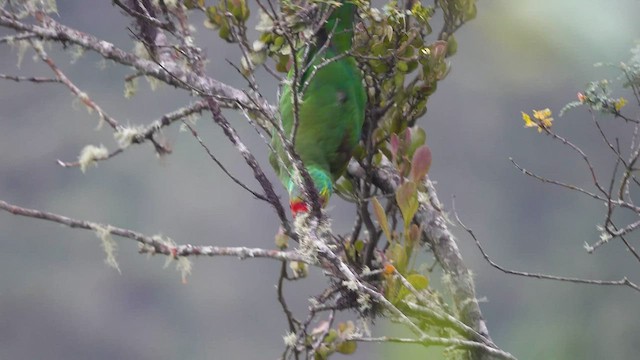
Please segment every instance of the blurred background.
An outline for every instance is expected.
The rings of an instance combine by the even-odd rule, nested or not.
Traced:
[[[519,112],[550,107],[556,114],[588,81],[617,76],[611,69],[592,67],[596,62],[617,63],[630,57],[629,51],[640,37],[640,1],[520,0],[486,0],[478,3],[478,17],[458,31],[459,53],[451,59],[452,71],[429,102],[428,114],[419,122],[426,129],[434,160],[430,175],[448,209],[454,194],[459,215],[475,232],[495,261],[518,270],[602,279],[617,279],[624,275],[637,279],[640,267],[616,240],[589,256],[582,244],[598,240],[596,225],[604,220],[604,207],[590,199],[528,179],[510,164],[509,157],[540,174],[588,187],[591,181],[582,161],[562,145],[523,126]],[[118,238],[121,274],[105,265],[98,238],[93,233],[0,212],[0,359],[274,359],[280,355],[287,326],[274,291],[280,265],[274,261],[225,258],[194,258],[194,271],[185,285],[172,265],[163,270],[164,258],[138,255],[136,242]],[[171,128],[162,133],[175,152],[159,160],[150,145],[134,146],[121,155],[86,172],[59,167],[54,160],[74,161],[85,144],[117,146],[107,125],[96,132],[97,115],[88,113],[62,85],[4,82],[0,82],[0,199],[20,205],[173,238],[176,242],[212,245],[272,247],[278,221],[272,210],[235,185],[214,165],[190,135]],[[494,341],[521,359],[633,359],[640,352],[638,294],[627,288],[585,286],[507,276],[487,265],[465,232],[454,229],[465,260],[475,274],[477,291]],[[145,124],[189,102],[188,96],[164,86],[152,93],[142,80],[136,98],[124,100],[122,79],[129,72],[88,52],[76,61],[55,46],[48,52],[73,81],[121,123]],[[109,1],[60,1],[58,21],[97,35],[127,50],[132,49],[126,20]],[[581,145],[604,172],[614,166],[586,110],[580,109],[556,119],[554,129]],[[207,69],[212,76],[241,88],[245,82],[223,59],[239,60],[237,49],[218,41],[215,34],[201,29],[196,37],[211,59]],[[197,123],[200,134],[232,172],[256,187],[248,168],[217,127],[206,116]],[[352,359],[439,359],[441,352],[395,345],[362,345]],[[19,67],[16,47],[0,46],[0,74],[53,76],[28,50]],[[322,276],[313,271],[309,280],[286,285],[288,299],[296,314],[305,315],[308,297],[325,285]],[[266,161],[266,147],[238,114],[226,113],[276,182]],[[333,199],[331,212],[336,233],[351,229],[353,206]],[[262,73],[263,89],[274,89],[268,96],[274,101],[276,84]],[[380,322],[374,330],[381,335],[387,326]]]

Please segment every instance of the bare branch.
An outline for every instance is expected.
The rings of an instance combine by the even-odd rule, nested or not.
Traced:
[[[183,121],[183,123],[190,131],[193,136],[198,142],[205,150],[209,156],[226,175],[231,178],[234,182],[257,198],[263,201],[269,202],[269,199],[262,195],[252,190],[246,185],[228,171],[225,167],[215,156],[206,145],[192,126],[187,123],[188,122]]]
[[[218,98],[225,107],[237,108],[239,104],[247,109],[264,111],[274,117],[275,109],[264,100],[260,99],[260,108],[258,109],[243,91],[230,86],[210,77],[201,76],[194,72],[185,69],[175,62],[165,63],[161,66],[152,61],[141,58],[118,48],[113,44],[59,23],[39,11],[35,16],[40,25],[28,24],[17,20],[10,16],[0,15],[0,25],[24,33],[33,35],[45,40],[51,40],[63,43],[69,43],[77,45],[85,49],[95,51],[106,59],[112,60],[123,65],[132,67],[143,74],[154,77],[168,84],[191,91],[194,88],[202,92]]]
[[[144,246],[139,251],[143,253],[161,254],[174,257],[197,256],[233,256],[241,259],[252,258],[270,258],[283,261],[293,261],[306,262],[305,258],[296,252],[265,249],[258,248],[236,247],[203,246],[187,244],[185,245],[178,245],[172,244],[157,237],[150,237],[135,231],[103,224],[82,220],[78,220],[48,212],[20,207],[0,200],[0,209],[4,210],[15,215],[45,220],[65,225],[72,228],[78,228],[95,231],[102,229],[108,229],[109,233],[115,235],[125,238],[133,239]]]
[[[640,292],[640,287],[625,277],[619,280],[597,280],[566,277],[557,276],[538,273],[530,273],[508,269],[492,261],[471,229],[466,226],[460,219],[454,207],[454,213],[458,223],[473,239],[485,260],[493,267],[505,273],[520,276],[541,279],[551,280],[575,283],[579,283],[595,285],[614,286],[626,286],[631,288],[636,291]]]
[[[451,346],[463,349],[472,349],[484,351],[490,355],[502,359],[516,360],[516,358],[512,355],[501,350],[488,347],[481,343],[466,340],[451,338],[443,338],[426,335],[422,337],[414,339],[412,338],[403,338],[383,336],[384,337],[369,337],[353,336],[348,339],[351,340],[361,342],[395,343],[407,343],[418,344],[426,347],[435,346]]]
[[[254,176],[261,186],[269,203],[272,205],[281,221],[281,224],[287,233],[291,235],[291,230],[284,208],[274,190],[273,186],[266,176],[255,158],[240,139],[237,133],[222,114],[218,102],[212,96],[205,99],[212,114],[214,122],[220,126],[227,137],[240,153],[243,157],[248,166],[252,169]]]
[[[62,81],[58,78],[33,77],[17,76],[8,75],[4,74],[0,74],[0,79],[11,80],[11,81],[20,82],[46,83],[62,83]]]
[[[117,121],[110,116],[88,96],[88,94],[84,92],[75,85],[57,66],[44,50],[40,44],[30,40],[33,48],[41,59],[44,62],[49,66],[59,80],[68,87],[71,92],[78,97],[83,104],[97,112],[101,120],[105,121],[115,130],[121,128]]]

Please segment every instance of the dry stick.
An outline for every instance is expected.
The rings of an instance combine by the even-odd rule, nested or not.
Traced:
[[[406,343],[419,344],[426,347],[431,346],[453,346],[459,348],[473,350],[483,351],[492,356],[503,359],[515,360],[516,359],[513,355],[498,349],[488,347],[481,343],[461,339],[436,337],[425,335],[424,337],[415,339],[411,338],[403,338],[383,336],[384,337],[365,337],[353,336],[348,338],[348,340],[363,342],[394,343]]]
[[[622,199],[614,200],[608,194],[606,198],[574,185],[565,183],[555,180],[545,178],[529,171],[522,167],[511,158],[508,158],[516,168],[526,175],[534,178],[542,182],[560,186],[567,189],[577,191],[595,199],[604,202],[608,207],[609,212],[612,205],[623,207],[633,211],[636,213],[640,213],[640,208],[627,201],[623,201]],[[607,230],[612,237],[621,237],[631,232],[640,227],[640,220],[621,229],[615,228],[614,231]],[[594,244],[588,247],[587,252],[592,253],[597,248],[607,242],[609,239],[604,240],[600,240]],[[634,256],[638,257],[635,250],[632,250],[627,246],[634,254]],[[610,220],[610,212],[607,218]],[[626,246],[627,241],[623,239]]]
[[[607,202],[607,198],[603,197],[592,192],[590,192],[577,186],[546,178],[540,176],[525,169],[517,163],[510,157],[509,159],[516,168],[526,175],[536,179],[542,182],[551,184],[555,185],[572,190],[574,190],[600,201]],[[626,208],[637,213],[640,213],[640,207],[634,205],[628,202],[611,200],[613,204],[621,207]]]
[[[601,185],[597,178],[596,172],[589,159],[582,149],[577,146],[567,139],[559,135],[552,131],[547,127],[542,126],[542,128],[546,133],[570,148],[579,154],[586,164],[589,170],[593,183],[596,187],[603,195],[607,194],[605,189]]]
[[[118,48],[113,44],[59,23],[39,11],[36,15],[36,19],[40,25],[27,24],[5,15],[0,15],[0,26],[36,36],[42,39],[77,45],[87,50],[91,50],[96,52],[106,59],[112,60],[123,65],[132,67],[144,74],[158,79],[168,84],[184,89],[190,90],[194,88],[199,89],[208,94],[219,97],[232,100],[223,104],[237,109],[238,102],[248,109],[255,109],[252,103],[242,91],[212,78],[199,75],[174,62],[167,62],[163,67],[152,61],[142,58]],[[260,101],[260,109],[274,115],[276,109],[265,101]]]
[[[59,80],[68,87],[71,92],[75,95],[88,107],[97,112],[100,117],[100,119],[106,121],[114,130],[118,130],[120,126],[116,120],[111,117],[99,106],[84,92],[75,85],[57,66],[44,50],[41,45],[30,40],[32,47],[41,59],[44,62],[49,66]]]
[[[640,292],[640,287],[625,277],[619,280],[597,280],[566,277],[557,276],[538,273],[530,273],[508,269],[492,261],[477,238],[471,229],[466,226],[460,219],[454,205],[454,214],[458,223],[472,238],[486,261],[493,267],[505,273],[519,276],[558,281],[576,283],[580,283],[596,285],[617,286],[627,286],[639,292]]]
[[[147,22],[157,27],[168,31],[172,31],[172,24],[168,23],[164,23],[153,17],[149,14],[145,7],[141,6],[145,13],[141,13],[127,6],[118,0],[113,0],[113,3],[125,12],[130,16],[139,20]]]
[[[251,189],[232,174],[228,171],[224,165],[219,161],[211,151],[208,146],[204,143],[202,139],[191,125],[184,121],[182,122],[190,131],[193,136],[207,153],[210,158],[216,163],[219,168],[237,184],[245,190],[252,194],[255,198],[268,202],[270,201],[264,196],[256,192]]]
[[[255,178],[261,186],[269,203],[272,205],[281,221],[281,224],[287,233],[291,233],[290,225],[287,219],[285,211],[279,199],[274,190],[273,186],[262,170],[259,164],[253,155],[240,139],[237,133],[222,114],[219,104],[215,98],[210,96],[205,98],[215,123],[220,126],[227,137],[243,157],[248,166],[252,169]]]
[[[0,44],[2,44],[6,43],[11,45],[17,41],[20,41],[38,37],[39,36],[32,34],[24,33],[22,34],[10,35],[2,37],[0,37]]]
[[[158,119],[153,121],[141,131],[141,135],[134,137],[132,144],[141,144],[152,138],[158,132],[163,128],[172,124],[176,121],[181,120],[193,114],[202,112],[202,110],[207,109],[208,105],[203,101],[199,101],[164,115]],[[108,154],[108,157],[95,159],[95,161],[102,161],[107,160],[125,151],[125,149],[120,148]],[[65,162],[57,159],[58,165],[65,167],[76,167],[81,165],[78,161],[72,162]]]
[[[0,200],[0,209],[19,216],[45,220],[61,224],[73,228],[78,228],[95,231],[107,229],[110,234],[126,238],[132,239],[143,245],[140,252],[144,253],[161,254],[174,257],[185,256],[234,256],[240,259],[253,258],[270,258],[282,261],[295,261],[306,262],[305,258],[293,251],[283,251],[257,248],[237,247],[202,246],[188,244],[182,245],[175,245],[162,240],[157,237],[151,237],[135,231],[103,224],[82,220],[78,220],[64,216],[48,212],[20,207]]]
[[[299,322],[294,318],[292,313],[287,304],[283,292],[283,284],[285,279],[288,279],[287,272],[287,262],[283,261],[281,265],[281,269],[279,277],[277,286],[277,290],[278,300],[282,307],[287,317],[290,332],[296,332],[295,324]]]
[[[119,148],[114,151],[110,152],[106,157],[96,158],[93,159],[93,161],[102,161],[110,159],[124,152],[124,148]],[[78,161],[69,162],[65,162],[59,159],[55,161],[61,166],[65,168],[72,167],[78,167],[82,164]]]
[[[3,74],[0,74],[0,79],[9,80],[17,82],[22,82],[45,83],[62,83],[61,79],[57,78],[34,77],[19,76],[15,76]]]

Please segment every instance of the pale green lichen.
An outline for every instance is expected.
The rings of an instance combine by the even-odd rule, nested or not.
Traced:
[[[78,162],[80,166],[81,172],[85,173],[88,167],[92,165],[97,166],[97,161],[107,159],[109,155],[107,148],[102,145],[98,147],[93,145],[87,145],[82,149],[78,158]]]
[[[70,54],[71,58],[70,62],[71,64],[75,64],[84,54],[85,53],[85,49],[83,47],[79,46],[72,46],[69,52],[68,53]]]
[[[602,231],[600,235],[600,241],[604,243],[608,242],[611,238],[612,240],[612,235],[605,231]]]
[[[371,309],[371,299],[369,294],[365,293],[360,293],[358,296],[357,300],[359,311],[364,312],[367,310]]]
[[[96,64],[97,68],[100,70],[106,70],[109,64],[109,62],[108,60],[103,58],[104,59],[99,60]]]
[[[139,126],[137,127],[121,127],[114,133],[114,137],[120,147],[124,149],[131,145],[136,138],[144,136],[143,132],[144,128]]]
[[[152,91],[155,91],[162,83],[161,81],[153,77],[149,76],[145,76],[145,78],[147,81]]]
[[[97,225],[94,228],[96,235],[101,241],[101,245],[106,254],[105,263],[116,270],[121,273],[120,269],[115,256],[117,252],[117,244],[111,235],[112,228],[108,225],[105,227]]]
[[[357,291],[358,289],[358,285],[356,281],[354,280],[344,280],[342,283],[343,286],[352,291]]]
[[[151,58],[150,56],[147,48],[142,42],[138,41],[134,41],[133,53],[138,57],[144,59],[150,60]]]
[[[310,234],[312,228],[316,228],[317,227],[309,224],[317,221],[308,213],[300,213],[294,220],[294,227],[300,241],[299,246],[297,251],[304,259],[308,263],[313,263],[317,262],[317,246],[314,242],[314,238]]]
[[[87,104],[90,103],[90,98],[87,93],[83,92],[78,92],[73,99],[72,104],[72,108],[77,111],[80,106],[84,106],[88,113],[92,114],[94,110],[91,106]]]
[[[284,342],[286,346],[290,347],[294,347],[295,346],[297,341],[297,337],[295,333],[291,332],[287,332],[283,337]]]
[[[308,266],[306,263],[297,261],[292,261],[288,264],[293,273],[293,275],[295,279],[302,278],[306,277],[308,274]]]
[[[57,4],[55,0],[43,0],[45,1],[40,1],[42,8],[43,11],[47,13],[56,13],[57,15],[58,11]]]
[[[136,93],[137,92],[138,82],[138,77],[134,77],[124,82],[124,97],[128,99],[132,98]]]
[[[163,267],[166,268],[175,260],[176,262],[176,269],[181,275],[181,279],[183,283],[187,283],[187,277],[191,274],[192,270],[192,263],[187,257],[181,256],[177,256],[175,259],[174,256],[168,255],[165,259],[165,263]],[[177,244],[170,238],[159,234],[153,236],[152,239],[157,242],[161,243],[168,247],[173,249],[177,248]]]
[[[191,274],[192,270],[192,263],[187,257],[181,256],[177,258],[176,269],[181,275],[182,282],[185,283],[187,282],[187,277]]]
[[[27,50],[30,46],[30,44],[28,41],[18,40],[13,42],[12,46],[14,46],[17,50],[17,62],[16,66],[20,69],[25,54]]]

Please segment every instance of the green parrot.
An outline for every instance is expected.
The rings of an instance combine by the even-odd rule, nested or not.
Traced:
[[[299,97],[298,126],[295,138],[294,149],[301,159],[312,180],[321,200],[322,206],[326,206],[333,191],[333,184],[344,172],[361,135],[367,98],[360,71],[355,60],[351,56],[346,56],[317,68],[314,75],[314,68],[327,59],[331,59],[351,49],[356,7],[352,2],[342,0],[340,6],[335,7],[324,26],[315,35],[315,41],[297,54],[301,81],[298,88],[304,91]],[[274,150],[270,156],[270,162],[289,194],[291,212],[295,216],[299,213],[309,211],[303,197],[303,191],[297,182],[292,179],[294,170],[285,153],[279,136],[275,132],[272,136],[272,146]],[[294,119],[291,83],[295,74],[292,67],[283,86],[278,105],[284,132],[290,139]]]

